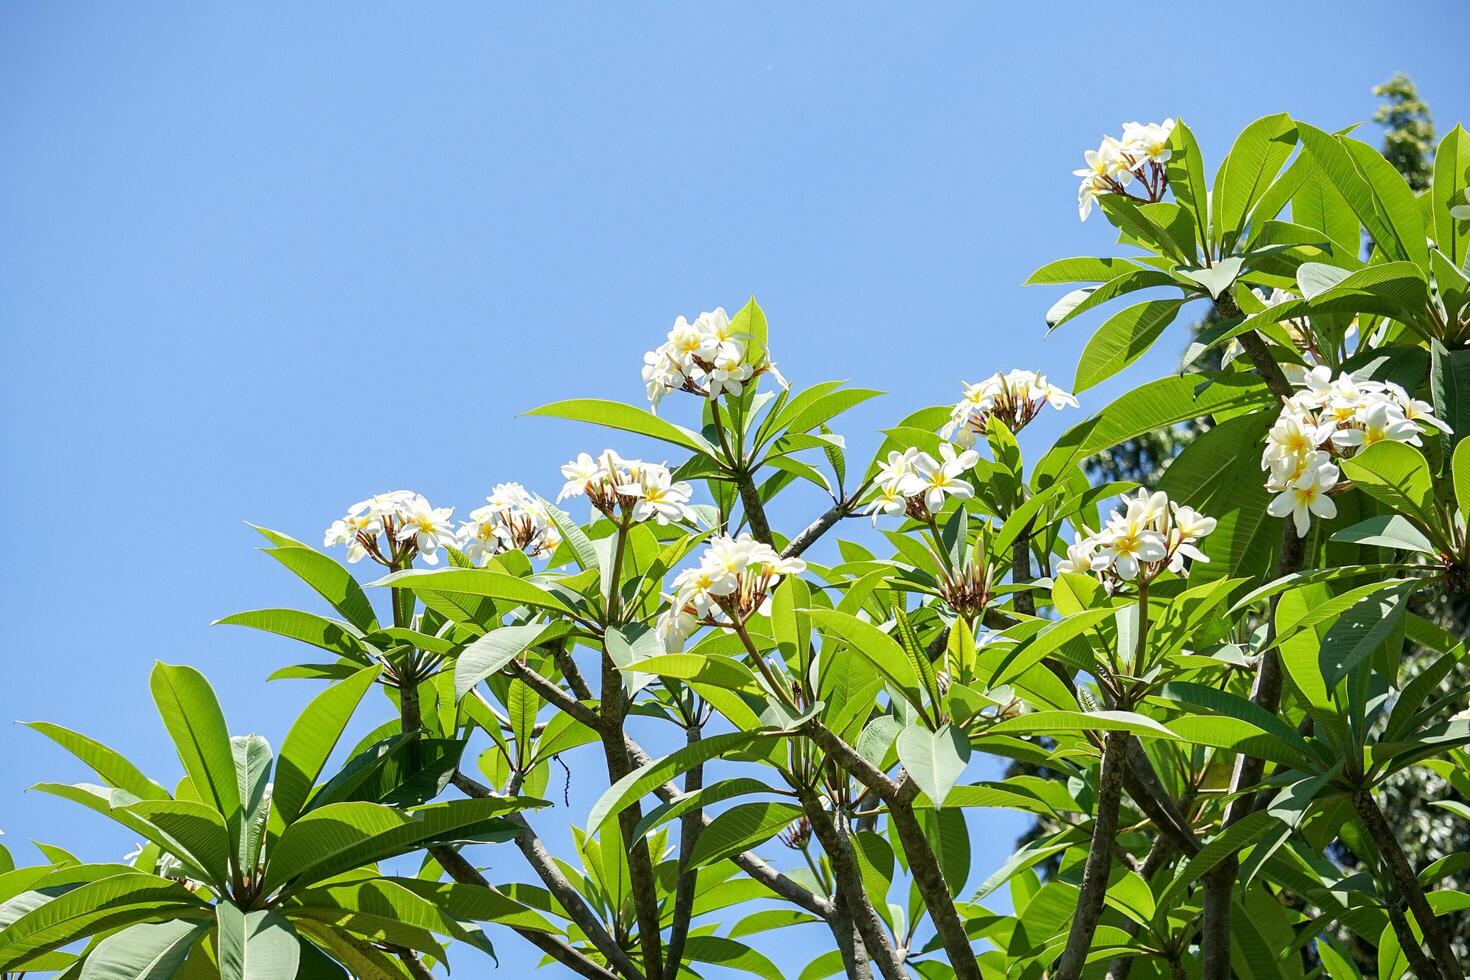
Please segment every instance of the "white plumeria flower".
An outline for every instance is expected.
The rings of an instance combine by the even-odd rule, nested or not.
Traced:
[[[1399,409],[1403,417],[1411,422],[1428,424],[1446,433],[1452,432],[1451,426],[1433,415],[1434,407],[1428,402],[1414,398],[1401,386],[1392,382],[1385,384],[1385,393]]]
[[[731,319],[723,308],[699,314],[692,324],[683,316],[677,317],[663,345],[645,354],[642,375],[650,403],[655,409],[667,391],[682,390],[714,398],[727,394],[740,395],[750,380],[758,374],[770,373],[782,387],[788,386],[767,354],[757,363],[752,363],[744,344],[735,334]]]
[[[1380,441],[1395,441],[1417,446],[1422,444],[1418,427],[1403,417],[1397,407],[1385,402],[1375,402],[1359,413],[1361,428],[1356,427],[1341,429],[1334,433],[1332,439],[1334,446],[1364,448]]]
[[[669,607],[660,618],[656,631],[669,651],[677,650],[702,622],[728,622],[720,617],[735,616],[740,623],[748,616],[767,609],[771,592],[783,576],[798,574],[805,570],[806,563],[798,558],[784,558],[768,546],[756,541],[747,533],[738,537],[720,536],[711,540],[697,566],[681,572],[675,578]]]
[[[1091,535],[1079,531],[1074,537],[1074,542],[1067,547],[1066,557],[1057,564],[1057,574],[1076,573],[1087,573],[1092,571],[1097,546]]]
[[[1216,529],[1217,521],[1191,508],[1169,500],[1164,493],[1141,489],[1135,496],[1123,498],[1123,508],[1113,511],[1100,533],[1082,527],[1067,550],[1065,559],[1057,564],[1058,573],[1091,571],[1099,574],[1110,592],[1118,582],[1148,581],[1164,570],[1186,577],[1189,567],[1186,562],[1206,562],[1210,559],[1195,545]]]
[[[381,518],[385,517],[400,518],[407,506],[419,495],[407,490],[397,490],[378,494],[354,504],[349,510],[349,515],[356,516],[365,514]]]
[[[326,531],[324,537],[324,546],[329,547],[339,544],[346,544],[348,562],[355,564],[370,553],[363,543],[363,537],[370,539],[376,538],[381,532],[383,527],[381,518],[377,514],[367,513],[349,514],[334,522]]]
[[[1398,384],[1356,379],[1347,373],[1334,376],[1330,367],[1320,364],[1304,374],[1301,388],[1288,399],[1267,437],[1261,464],[1269,473],[1266,488],[1277,494],[1269,512],[1278,517],[1292,515],[1300,536],[1305,534],[1312,516],[1328,518],[1336,515],[1336,505],[1327,495],[1341,476],[1332,458],[1350,456],[1379,441],[1397,441],[1417,446],[1422,444],[1422,424],[1448,431],[1448,427],[1432,414],[1432,405],[1414,398]]]
[[[973,486],[959,477],[978,463],[979,455],[973,450],[965,450],[957,454],[949,442],[940,445],[942,460],[937,460],[922,451],[913,458],[913,470],[900,482],[900,488],[909,498],[920,497],[929,513],[936,514],[943,510],[945,496],[967,499],[974,495]]]
[[[1093,179],[1111,179],[1126,187],[1132,180],[1131,163],[1126,156],[1123,146],[1116,140],[1105,136],[1098,149],[1084,151],[1085,167],[1073,171],[1074,176]]]
[[[458,537],[450,525],[453,508],[435,508],[421,495],[415,495],[404,507],[402,514],[402,525],[397,532],[397,537],[400,542],[412,541],[426,563],[432,565],[438,562],[438,553],[442,547],[458,545]]]
[[[1296,482],[1282,490],[1268,505],[1268,513],[1277,517],[1292,516],[1298,537],[1305,537],[1309,529],[1312,516],[1330,519],[1336,516],[1337,510],[1334,502],[1328,494],[1338,481],[1339,475],[1338,467],[1329,462],[1322,462],[1307,471]]]
[[[1098,553],[1094,561],[1094,569],[1111,571],[1124,581],[1131,581],[1137,578],[1142,564],[1164,561],[1168,555],[1166,540],[1163,535],[1149,527],[1144,522],[1125,516],[1114,515],[1098,539]]]
[[[597,483],[608,476],[608,470],[601,459],[594,459],[589,453],[583,452],[561,467],[561,474],[566,480],[557,498],[558,502],[570,497],[584,495],[589,484]]]
[[[674,483],[668,467],[657,464],[644,464],[637,472],[635,479],[616,487],[618,494],[637,499],[632,512],[632,520],[640,522],[652,519],[661,525],[680,520],[692,522],[697,518],[689,504],[693,491],[691,484],[684,482]]]
[[[1168,144],[1176,122],[1170,118],[1161,123],[1142,124],[1135,122],[1123,124],[1122,142],[1125,150],[1136,162],[1146,161],[1160,165],[1169,160],[1172,154]]]
[[[869,502],[865,514],[871,517],[875,527],[880,516],[901,516],[905,513],[907,505],[907,499],[896,483],[888,486],[879,485],[875,497]]]
[[[964,395],[951,411],[949,419],[940,430],[940,436],[966,449],[974,445],[977,435],[986,432],[991,417],[998,418],[1013,432],[1017,432],[1037,416],[1042,407],[1048,404],[1059,410],[1068,407],[1078,407],[1078,401],[1072,394],[1048,382],[1045,376],[1036,372],[1018,369],[1003,374],[997,373],[977,384],[964,383]]]

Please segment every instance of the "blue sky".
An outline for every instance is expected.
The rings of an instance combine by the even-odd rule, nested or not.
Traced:
[[[1017,285],[1041,262],[1113,247],[1100,217],[1078,225],[1072,172],[1083,150],[1128,119],[1186,118],[1213,165],[1246,122],[1280,110],[1330,129],[1372,117],[1370,87],[1398,69],[1415,77],[1442,131],[1470,114],[1463,56],[1470,20],[1462,3],[1445,0],[1400,16],[1386,3],[1255,3],[1134,15],[1094,5],[690,5],[6,4],[0,20],[0,317],[7,372],[0,390],[0,437],[12,538],[0,596],[8,643],[0,716],[55,720],[105,740],[168,781],[179,772],[146,694],[152,660],[197,664],[215,681],[233,728],[278,740],[313,688],[263,678],[308,652],[267,636],[207,624],[227,612],[312,601],[258,546],[247,519],[311,540],[354,499],[403,485],[467,512],[500,480],[553,492],[557,466],[579,450],[637,444],[518,412],[579,394],[640,402],[639,360],[679,315],[760,298],[784,372],[799,385],[836,377],[888,391],[842,425],[857,454],[876,445],[870,433],[922,405],[955,400],[959,381],[1018,366],[1038,367],[1066,385],[1094,321],[1077,321],[1045,340],[1041,316],[1056,294]],[[23,788],[39,780],[81,781],[85,774],[38,734],[0,725],[0,826],[23,861],[33,837],[109,860],[132,846],[91,813]],[[1000,862],[1022,820],[985,810],[974,813],[977,880]],[[1154,354],[1083,400],[1087,410],[1171,368],[1183,336],[1176,329]],[[586,758],[571,803],[539,819],[554,846],[566,841],[557,821],[584,821],[599,762]],[[503,970],[535,962],[514,937],[497,933]],[[479,856],[505,878],[522,873],[509,846]],[[1039,447],[1066,421],[1049,417],[1026,434]],[[813,497],[782,512],[791,527],[821,504]],[[387,712],[380,700],[364,708],[364,727]]]

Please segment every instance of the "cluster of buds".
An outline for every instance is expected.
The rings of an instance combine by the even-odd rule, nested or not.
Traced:
[[[1171,157],[1170,139],[1175,123],[1171,117],[1162,123],[1141,124],[1134,122],[1124,124],[1121,139],[1105,135],[1098,149],[1084,151],[1085,167],[1074,171],[1074,175],[1081,178],[1078,194],[1079,216],[1084,222],[1101,194],[1119,194],[1144,203],[1161,201],[1168,182],[1164,165]],[[1143,193],[1139,196],[1128,191],[1136,179]]]
[[[900,516],[906,514],[914,519],[927,522],[943,509],[945,498],[950,496],[965,500],[973,496],[975,490],[962,476],[979,461],[979,454],[969,448],[958,453],[946,442],[940,446],[941,459],[936,460],[932,455],[913,447],[902,451],[891,451],[875,477],[876,494],[869,503],[866,513],[872,516],[875,526],[879,515]]]
[[[951,575],[944,575],[939,585],[940,596],[956,613],[968,622],[972,622],[983,613],[989,600],[994,583],[994,570],[983,561],[983,555],[977,553],[966,564]]]
[[[682,315],[677,318],[664,343],[644,356],[642,375],[650,402],[654,409],[668,391],[683,391],[714,399],[725,393],[739,395],[748,381],[763,373],[770,373],[784,388],[786,384],[773,362],[763,355],[757,364],[751,362],[744,342],[735,336],[730,318],[722,307],[699,315],[692,324]]]
[[[519,550],[535,558],[550,558],[561,544],[561,537],[551,520],[544,502],[517,482],[496,485],[485,505],[471,512],[470,521],[462,523],[459,530],[460,548],[468,559],[478,565],[484,566],[496,555],[506,551]]]
[[[1187,560],[1206,563],[1209,559],[1195,545],[1216,528],[1216,520],[1170,500],[1164,493],[1140,489],[1135,497],[1124,499],[1124,507],[1114,510],[1100,531],[1095,532],[1083,527],[1067,550],[1066,558],[1058,564],[1057,572],[1095,573],[1111,588],[1126,582],[1146,583],[1167,569],[1183,578],[1188,574]]]
[[[445,547],[456,547],[460,541],[450,525],[453,508],[434,508],[423,495],[400,489],[380,494],[354,504],[344,517],[334,522],[324,533],[324,547],[345,544],[349,563],[355,563],[367,556],[389,568],[402,568],[416,556],[421,556],[428,565],[437,564],[439,551]]]
[[[784,558],[771,547],[756,541],[747,533],[738,537],[720,536],[711,540],[696,566],[683,571],[674,579],[669,608],[659,620],[658,633],[669,652],[677,652],[698,626],[742,626],[749,617],[758,613],[767,613],[770,594],[783,576],[800,574],[807,566],[800,558]]]
[[[810,819],[803,815],[795,820],[785,829],[778,833],[778,838],[783,845],[792,850],[804,850],[808,845],[811,839],[813,831]]]
[[[677,522],[695,523],[696,515],[690,504],[693,488],[688,482],[674,482],[666,465],[624,459],[609,448],[595,458],[584,452],[560,468],[565,482],[557,498],[558,502],[572,496],[586,496],[596,510],[617,521],[625,516],[636,522],[652,520],[661,525]]]
[[[1268,473],[1266,488],[1276,494],[1267,510],[1276,517],[1292,517],[1298,536],[1305,537],[1313,516],[1331,520],[1337,513],[1331,494],[1345,489],[1335,460],[1348,457],[1379,441],[1394,441],[1421,446],[1422,424],[1448,432],[1450,427],[1432,415],[1432,406],[1409,395],[1401,386],[1390,382],[1360,381],[1345,373],[1333,378],[1330,367],[1319,366],[1306,373],[1302,389],[1286,402],[1267,436],[1260,467]]]
[[[1004,374],[998,372],[976,384],[965,382],[964,398],[951,410],[950,420],[939,430],[941,437],[952,440],[964,449],[974,445],[977,436],[984,436],[992,419],[998,419],[1014,434],[1034,419],[1047,404],[1058,410],[1068,407],[1078,407],[1078,401],[1072,394],[1052,384],[1040,373],[1017,369]]]

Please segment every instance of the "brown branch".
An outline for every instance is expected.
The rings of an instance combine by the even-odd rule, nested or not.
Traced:
[[[544,953],[579,975],[594,980],[619,980],[618,975],[589,959],[559,937],[535,930],[514,928],[518,934]],[[495,890],[491,883],[457,851],[450,846],[442,845],[430,848],[430,853],[435,859],[456,882]]]
[[[814,791],[804,788],[798,792],[803,810],[812,826],[814,834],[827,854],[839,887],[839,895],[843,897],[865,948],[886,980],[908,980],[909,976],[864,889],[862,878],[844,820],[827,811]]]
[[[1230,980],[1230,923],[1233,893],[1239,868],[1238,856],[1232,854],[1221,861],[1205,875],[1203,885],[1203,915],[1201,943],[1202,980]],[[1276,714],[1279,708],[1283,683],[1283,673],[1275,641],[1275,613],[1279,595],[1270,600],[1264,648],[1252,687],[1251,700],[1269,714]],[[1237,757],[1230,788],[1231,798],[1222,821],[1222,832],[1254,810],[1255,794],[1246,791],[1260,783],[1264,774],[1265,760],[1242,754]],[[1297,536],[1291,522],[1285,522],[1282,532],[1282,543],[1277,562],[1276,577],[1280,578],[1301,570],[1305,557],[1305,540]]]
[[[1399,843],[1398,839],[1368,789],[1362,788],[1352,794],[1352,802],[1387,866],[1397,888],[1419,925],[1442,980],[1463,980],[1463,973],[1450,943]],[[1407,955],[1410,946],[1418,947],[1411,937],[1409,943],[1401,942]]]
[[[1293,388],[1276,361],[1271,355],[1264,339],[1259,332],[1251,330],[1241,334],[1236,338],[1255,368],[1278,401],[1284,403],[1292,397]],[[1226,290],[1214,302],[1215,311],[1222,319],[1229,320],[1242,316],[1242,311],[1230,291]]]
[[[917,818],[910,799],[903,791],[914,784],[909,779],[900,792],[900,797],[889,804],[889,816],[908,860],[911,877],[927,908],[957,980],[981,980],[982,974],[963,922],[955,907],[952,893],[928,838]]]
[[[1127,767],[1127,731],[1109,731],[1105,737],[1097,793],[1096,814],[1075,913],[1065,948],[1050,976],[1054,980],[1079,980],[1103,909],[1112,860],[1112,844],[1116,836],[1124,772]]]
[[[758,490],[754,483],[752,474],[742,466],[734,470],[734,480],[742,502],[745,518],[749,525],[752,536],[758,541],[767,545],[772,545],[773,541],[770,528]]]
[[[521,813],[515,812],[506,815],[505,819],[517,825],[518,831],[515,842],[534,871],[571,920],[578,926],[593,944],[624,976],[641,980],[643,973],[613,938],[561,870],[553,857]],[[498,794],[456,769],[450,782],[472,798],[491,798]]]
[[[842,500],[837,502],[793,538],[782,552],[783,557],[796,557],[800,555],[851,512],[854,503],[849,500]]]
[[[678,869],[670,936],[667,949],[668,972],[675,977],[679,973],[692,916],[698,870],[689,868],[703,824],[703,808],[693,808],[680,818],[680,843],[677,868]],[[685,773],[684,794],[696,793],[703,787],[703,764],[698,764]],[[686,745],[693,745],[701,739],[701,730],[698,724],[689,724],[686,729]]]
[[[571,697],[558,685],[518,659],[514,659],[507,665],[518,678],[524,681],[539,695],[558,709],[571,716],[575,720],[594,731],[600,731],[603,721],[598,712],[582,702]]]
[[[636,837],[634,830],[642,818],[641,805],[635,801],[618,811],[617,818],[627,856],[630,882],[638,924],[644,971],[648,980],[660,980],[663,973],[661,928],[656,885],[651,854],[647,841]],[[629,704],[624,695],[622,674],[605,647],[602,652],[601,711],[602,726],[599,733],[603,747],[608,777],[614,784],[636,768],[627,747],[623,726]],[[620,536],[619,551],[625,537]]]

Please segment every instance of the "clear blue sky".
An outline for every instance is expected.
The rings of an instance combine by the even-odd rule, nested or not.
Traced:
[[[1111,248],[1102,219],[1078,225],[1072,174],[1082,150],[1126,120],[1184,116],[1213,164],[1246,122],[1282,109],[1326,128],[1371,117],[1370,87],[1397,69],[1415,77],[1442,130],[1470,115],[1465,4],[1450,0],[1407,7],[1382,3],[1250,3],[1183,10],[1061,5],[740,5],[6,4],[0,24],[0,324],[5,340],[0,422],[10,540],[0,599],[7,636],[0,716],[57,720],[105,740],[170,782],[179,772],[146,694],[153,659],[197,664],[216,682],[234,731],[257,730],[277,742],[314,687],[263,678],[310,652],[281,639],[207,624],[230,611],[313,602],[284,569],[259,553],[246,519],[311,539],[349,503],[376,490],[406,485],[465,512],[504,479],[553,492],[562,460],[610,442],[599,432],[516,414],[545,401],[586,394],[640,402],[639,360],[677,316],[760,297],[783,370],[799,385],[836,377],[891,391],[842,426],[856,448],[872,450],[871,432],[921,405],[954,400],[960,379],[1031,365],[1065,383],[1094,322],[1075,322],[1044,343],[1041,316],[1056,294],[1017,286],[1042,261]],[[81,781],[85,773],[36,733],[0,725],[0,824],[21,861],[35,860],[31,837],[71,846],[90,859],[114,859],[133,843],[81,808],[23,789],[37,780]],[[976,811],[976,882],[1003,859],[1020,819]],[[1130,384],[1168,372],[1182,341],[1175,331],[1155,354],[1083,402],[1095,409]],[[566,841],[557,821],[584,821],[600,763],[584,757],[572,806],[539,819],[555,846]],[[505,971],[532,961],[516,938],[496,932]],[[502,878],[523,873],[510,846],[482,853]],[[1060,430],[1052,418],[1028,432],[1033,448]],[[794,523],[818,500],[782,513]],[[387,712],[370,701],[363,724]]]

